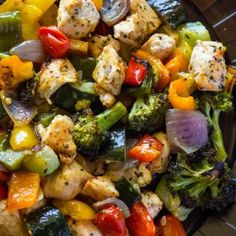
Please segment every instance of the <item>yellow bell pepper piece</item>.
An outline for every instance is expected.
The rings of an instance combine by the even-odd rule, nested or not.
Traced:
[[[38,195],[40,188],[40,178],[39,174],[30,172],[15,172],[14,174],[13,172],[10,181],[8,195],[7,206],[6,210],[16,210],[26,208],[33,206],[36,201],[37,201]]]
[[[76,200],[71,200],[67,201],[55,199],[53,202],[53,204],[63,213],[61,214],[67,215],[74,219],[75,220],[91,220],[95,218],[95,213],[93,209],[88,205],[83,202]]]
[[[102,8],[103,4],[103,0],[92,0],[94,3],[98,11],[100,11]]]
[[[0,87],[1,89],[5,89],[14,88],[18,86],[18,84],[31,78],[32,78],[33,74],[33,63],[31,62],[22,62],[17,56],[13,55],[2,59],[1,61],[0,59]]]
[[[172,106],[172,107],[180,109],[189,110],[194,110],[196,107],[196,103],[193,97],[189,95],[188,85],[185,81],[184,79],[179,79],[171,82],[169,88],[169,100]]]
[[[2,4],[0,6],[0,13],[3,13],[9,11],[20,10],[24,5],[24,3],[20,0],[7,0]]]
[[[55,3],[55,0],[24,0],[24,3],[27,4],[35,6],[39,9],[41,10],[41,14],[44,15],[47,10]]]
[[[14,128],[11,134],[10,140],[10,144],[13,150],[18,151],[27,149],[31,149],[37,145],[38,145],[39,142],[34,130],[30,125],[25,125],[27,126],[18,127],[14,127]]]
[[[57,20],[58,6],[55,4],[53,4],[46,12],[42,17],[41,16],[40,23],[41,25],[46,26],[57,25]]]

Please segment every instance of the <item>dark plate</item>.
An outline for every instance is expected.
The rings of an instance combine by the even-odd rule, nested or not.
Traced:
[[[207,26],[213,39],[223,42],[227,49],[226,57],[227,63],[236,66],[236,0],[183,0],[188,13],[188,21],[201,21]],[[203,212],[199,210],[194,211],[184,223],[185,227],[187,230],[188,235],[201,236],[236,236],[236,206],[235,204],[225,213],[217,214],[210,212]],[[233,167],[235,176],[236,176],[236,161],[234,165],[236,157],[236,112],[234,111],[221,117],[221,123],[225,144],[229,157],[229,164]],[[236,92],[234,89],[234,98],[236,98]],[[236,99],[234,99],[234,103],[236,106]]]

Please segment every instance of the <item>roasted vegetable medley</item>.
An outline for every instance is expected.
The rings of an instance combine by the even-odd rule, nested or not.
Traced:
[[[187,235],[182,223],[195,209],[218,211],[225,211],[234,201],[236,183],[230,168],[219,121],[223,113],[233,111],[232,91],[236,78],[236,69],[225,62],[224,55],[226,48],[222,43],[212,39],[206,27],[200,22],[186,22],[186,12],[180,0],[0,0],[0,236],[157,236],[183,236]]]

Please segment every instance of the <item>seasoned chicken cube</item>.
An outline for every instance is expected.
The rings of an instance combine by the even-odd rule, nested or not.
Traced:
[[[8,211],[5,209],[7,205],[7,201],[5,200],[1,200],[0,203],[0,235],[3,236],[27,236],[29,235],[21,219],[19,211]]]
[[[149,213],[152,218],[155,218],[161,210],[163,205],[162,201],[159,199],[158,195],[150,191],[149,191],[141,194],[141,201],[147,209]]]
[[[106,36],[96,35],[97,36],[92,36],[89,41],[89,52],[91,56],[95,58],[99,57],[102,52],[104,47],[108,45],[112,45],[114,49],[118,52],[120,49],[120,43],[119,41],[114,39],[111,35]]]
[[[78,39],[86,37],[92,32],[94,31],[100,19],[100,16],[92,0],[61,0],[60,3],[58,11],[57,22],[58,28],[70,38],[74,39]]]
[[[118,191],[116,190],[114,185],[109,178],[101,176],[98,177],[94,178],[87,181],[81,193],[84,195],[88,196],[97,201],[100,201],[110,197],[118,197],[119,195]]]
[[[105,90],[99,85],[96,83],[95,82],[94,88],[96,92],[99,96],[100,100],[102,103],[102,105],[108,108],[112,107],[115,104],[116,100],[115,96],[114,96],[110,93]]]
[[[161,21],[158,16],[155,12],[145,0],[133,0],[131,1],[130,2],[130,8],[131,14],[133,14],[137,13],[142,17],[146,24],[147,35],[149,35],[151,34],[160,26],[161,22]],[[143,25],[140,25],[139,28],[143,27]]]
[[[118,95],[120,92],[121,86],[124,80],[125,76],[126,65],[124,61],[120,58],[115,49],[110,45],[104,47],[102,54],[98,57],[98,61],[92,76],[95,81],[104,89],[110,93],[114,95]]]
[[[43,183],[43,192],[46,198],[57,198],[63,200],[70,200],[74,198],[77,194],[79,194],[88,179],[93,178],[93,176],[87,172],[84,168],[75,161],[74,160],[71,164],[65,165],[54,173],[53,174],[46,177],[44,182]]]
[[[38,133],[40,134],[42,141],[42,143],[47,145],[51,147],[55,152],[59,154],[61,162],[66,164],[71,163],[76,155],[76,152],[77,148],[73,140],[72,132],[73,130],[74,125],[70,117],[69,117],[65,115],[57,115],[51,122],[49,126],[45,128],[41,125],[41,124],[37,126]]]
[[[103,236],[103,235],[93,222],[89,220],[79,220],[75,221],[72,219],[68,219],[68,225],[71,231],[72,235],[73,236]]]
[[[75,82],[76,80],[76,71],[71,63],[68,59],[54,59],[49,63],[45,63],[41,71],[37,88],[37,92],[40,97],[47,100],[47,102],[51,104],[51,102],[50,98],[53,93],[63,85],[70,82]]]
[[[147,27],[145,22],[143,18],[138,14],[134,14],[128,17],[127,17],[125,21],[122,21],[114,25],[114,37],[120,40],[120,41],[133,47],[139,47],[142,42],[147,34]]]
[[[157,33],[153,35],[149,38],[149,39],[142,47],[143,50],[147,51],[153,55],[161,60],[163,60],[167,58],[173,51],[176,46],[176,41],[171,37],[165,34],[161,34]]]
[[[207,41],[198,41],[192,52],[189,68],[189,72],[193,75],[198,89],[204,91],[216,91],[214,92],[222,91],[225,85],[226,81],[226,68],[225,61],[223,55],[226,49],[221,42]]]

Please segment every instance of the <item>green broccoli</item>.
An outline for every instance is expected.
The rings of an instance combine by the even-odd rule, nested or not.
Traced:
[[[164,124],[165,114],[166,112],[169,108],[169,101],[167,91],[163,91],[165,92],[156,93],[146,96],[142,98],[137,98],[128,116],[128,129],[133,133],[152,133],[158,130],[158,128],[162,127]]]
[[[177,153],[177,161],[172,161],[169,166],[167,172],[167,182],[168,187],[173,194],[178,194],[181,200],[181,204],[188,208],[202,207],[203,209],[208,208],[212,210],[217,210],[219,211],[225,208],[234,202],[234,196],[236,185],[236,183],[232,176],[232,172],[225,162],[217,161],[215,157],[215,163],[213,163],[213,159],[211,156],[209,161],[207,156],[201,158],[197,161],[188,160],[189,155],[185,153]]]
[[[228,112],[232,110],[233,108],[232,96],[231,94],[226,92],[214,93],[213,93],[206,92],[201,95],[200,94],[199,107],[205,114],[208,120],[209,125],[213,129],[211,134],[211,138],[217,153],[217,159],[221,161],[225,161],[227,158],[227,154],[225,149],[224,144],[222,133],[220,128],[219,121],[220,113],[223,112]]]
[[[109,134],[108,130],[124,116],[127,112],[125,106],[121,102],[117,102],[112,108],[106,110],[100,114],[95,116],[93,115],[80,115],[77,119],[74,129],[73,136],[79,152],[84,155],[88,157],[92,157],[96,155],[100,152],[102,146],[107,142],[109,138]]]

